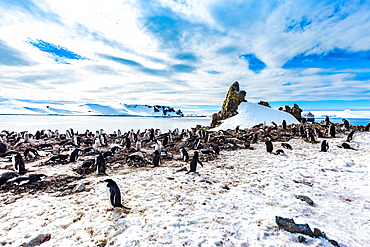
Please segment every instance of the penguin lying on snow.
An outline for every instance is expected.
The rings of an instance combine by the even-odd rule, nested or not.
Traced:
[[[4,172],[6,173],[2,173],[0,177],[0,186],[4,184],[10,179],[15,178],[13,177],[18,177],[19,175],[17,173],[13,172]]]
[[[108,189],[109,187],[108,199],[112,208],[108,210],[112,210],[116,207],[119,207],[128,210],[130,210],[130,208],[123,206],[121,200],[121,195],[120,190],[117,184],[114,180],[110,179],[106,179],[100,182],[106,182],[107,184]]]
[[[290,144],[286,143],[281,143],[282,147],[284,147],[284,148],[292,150],[292,146]]]
[[[27,177],[20,177],[10,182],[13,183],[14,183],[18,185],[28,184],[38,182],[42,182],[47,176],[44,174],[32,174]]]

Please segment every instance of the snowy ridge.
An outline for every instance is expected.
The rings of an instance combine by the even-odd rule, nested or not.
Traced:
[[[246,102],[242,102],[239,106],[237,115],[223,121],[222,125],[212,130],[218,130],[235,129],[238,125],[241,129],[250,128],[259,124],[264,123],[267,125],[271,125],[271,122],[274,122],[279,125],[284,119],[288,124],[299,123],[291,114],[264,106],[259,105],[254,103]]]
[[[109,115],[132,116],[173,116],[182,117],[183,113],[179,110],[175,110],[174,107],[157,105],[153,106],[147,105],[112,104],[106,105],[94,103],[89,103],[83,104],[71,102],[39,102],[19,100],[0,99],[0,114],[41,114],[50,115],[48,114],[57,115]]]

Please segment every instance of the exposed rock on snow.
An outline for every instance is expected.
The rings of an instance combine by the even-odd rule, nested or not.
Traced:
[[[271,125],[272,121],[279,125],[284,120],[289,124],[293,124],[293,123],[297,124],[299,123],[295,117],[288,113],[263,106],[253,103],[248,102],[244,102],[239,105],[238,114],[228,119],[224,120],[222,124],[213,130],[220,130],[235,129],[238,125],[240,129],[246,128],[250,128],[256,125],[261,124]]]
[[[212,115],[212,126],[214,126],[218,124],[220,120],[224,120],[238,114],[237,110],[241,102],[246,102],[245,98],[246,94],[245,90],[240,90],[239,88],[239,84],[236,80],[230,87],[227,94],[226,98],[223,103],[221,110],[221,111]]]

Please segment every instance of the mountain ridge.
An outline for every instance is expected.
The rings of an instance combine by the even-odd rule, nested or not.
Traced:
[[[170,106],[135,104],[123,104],[119,103],[115,104],[85,103],[71,102],[33,101],[28,101],[13,99],[8,99],[0,98],[0,114],[3,115],[89,115],[112,116],[145,116],[168,117],[184,117],[183,111]]]

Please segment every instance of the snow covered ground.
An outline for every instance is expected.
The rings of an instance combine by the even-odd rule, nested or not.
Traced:
[[[290,140],[293,150],[285,149],[286,157],[267,153],[264,143],[252,144],[254,150],[242,149],[231,151],[222,151],[218,158],[204,163],[204,167],[198,167],[199,173],[191,174],[177,172],[181,167],[189,165],[181,161],[167,161],[158,168],[144,167],[129,167],[118,163],[110,165],[113,169],[108,170],[109,177],[116,181],[121,189],[123,204],[132,208],[131,213],[118,209],[107,211],[108,205],[105,183],[99,182],[106,178],[91,175],[75,184],[86,183],[86,190],[63,196],[57,193],[38,193],[31,195],[18,196],[11,193],[2,193],[0,201],[8,201],[13,197],[18,199],[8,204],[0,203],[0,244],[4,246],[19,246],[30,241],[41,234],[50,234],[51,239],[40,246],[145,246],[333,246],[326,239],[306,237],[305,243],[299,243],[298,237],[303,234],[294,234],[278,228],[275,222],[275,216],[291,218],[298,224],[308,223],[311,229],[318,228],[326,233],[328,239],[336,240],[340,246],[370,246],[370,198],[369,187],[370,133],[361,133],[357,132],[352,143],[359,151],[336,148],[345,139],[344,135],[328,139],[330,147],[329,152],[319,152],[321,144],[312,144],[299,139]],[[36,163],[27,167],[50,176],[77,175],[71,170],[76,164],[38,167]],[[303,201],[296,199],[295,195],[304,195],[310,197],[314,203],[313,207]],[[274,150],[282,148],[280,142],[274,142]]]
[[[238,108],[238,114],[232,117],[222,121],[222,124],[218,127],[213,130],[220,130],[235,129],[238,125],[241,129],[250,128],[259,124],[271,125],[271,122],[274,122],[279,125],[285,120],[287,124],[299,123],[295,117],[288,113],[257,104],[249,102],[242,102]]]

